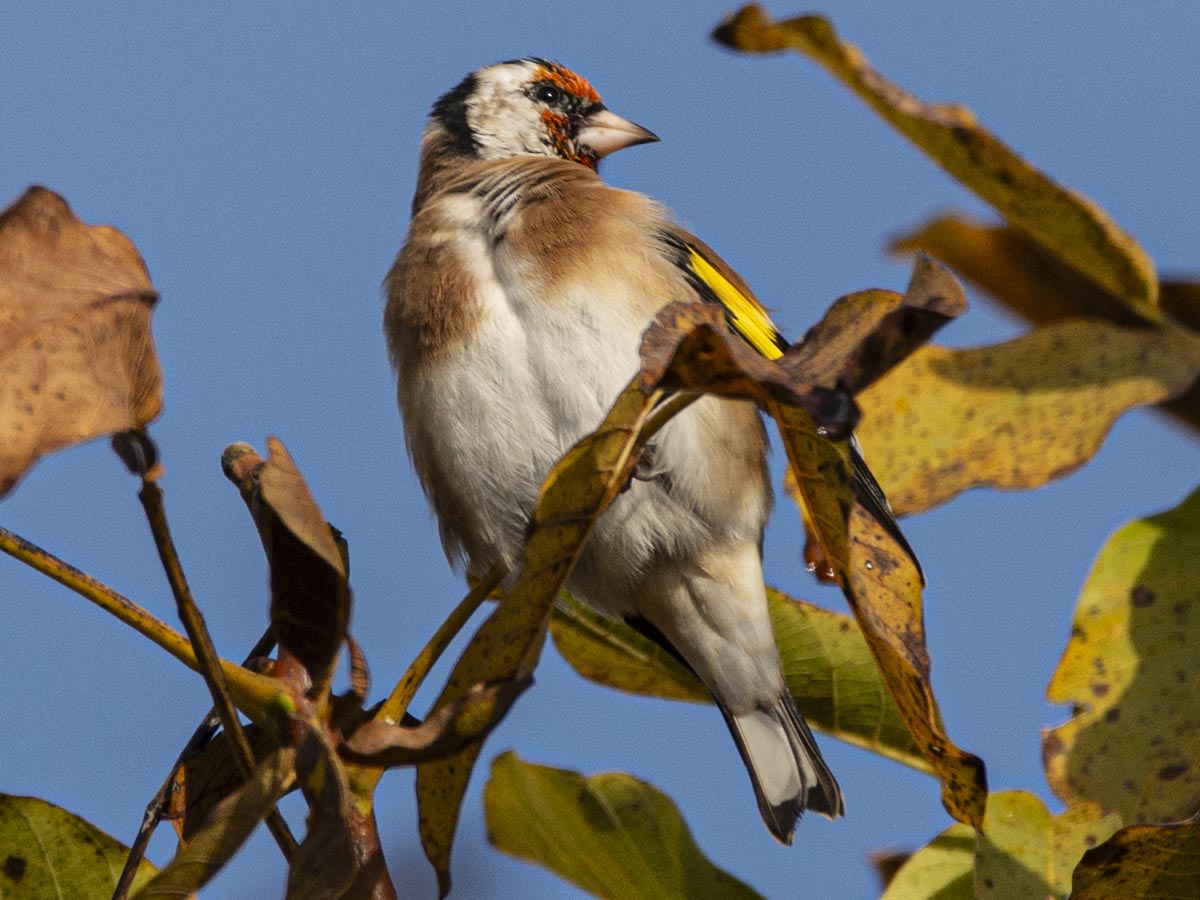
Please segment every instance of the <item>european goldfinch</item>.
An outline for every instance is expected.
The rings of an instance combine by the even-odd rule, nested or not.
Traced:
[[[440,524],[443,545],[453,563],[466,558],[469,576],[480,577],[498,564],[516,572],[540,484],[561,455],[597,425],[639,366],[639,339],[660,308],[673,300],[723,303],[730,326],[768,357],[787,347],[743,280],[651,198],[604,184],[595,172],[599,159],[619,149],[658,140],[651,132],[607,110],[587,80],[554,62],[529,57],[479,69],[435,103],[422,141],[419,174],[407,238],[386,280],[385,332],[398,377],[398,396],[408,451]],[[749,772],[763,820],[775,838],[790,844],[798,816],[807,808],[834,819],[844,813],[844,800],[784,682],[770,622],[761,564],[762,536],[771,503],[763,425],[753,403],[704,397],[661,430],[637,477],[597,523],[568,588],[597,610],[630,622],[680,655],[712,691]]]

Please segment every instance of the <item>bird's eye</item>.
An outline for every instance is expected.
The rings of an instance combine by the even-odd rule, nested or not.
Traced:
[[[562,90],[555,86],[547,84],[537,85],[535,95],[538,100],[552,106],[562,99]]]

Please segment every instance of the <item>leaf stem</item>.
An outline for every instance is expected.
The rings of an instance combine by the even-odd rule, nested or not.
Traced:
[[[170,771],[154,796],[146,806],[142,823],[128,854],[122,871],[112,896],[112,900],[125,900],[142,861],[151,836],[164,817],[168,796],[179,772],[188,760],[212,739],[220,725],[219,718],[214,708],[209,710],[175,761]],[[263,635],[247,655],[243,665],[247,665],[257,658],[269,653],[275,646],[274,630],[269,626]]]
[[[200,671],[200,665],[192,644],[181,634],[143,608],[106,585],[12,532],[0,527],[0,550],[72,590],[137,631],[193,670]],[[269,727],[279,714],[289,712],[294,704],[275,679],[251,671],[226,660],[220,660],[220,665],[238,706],[254,721]]]
[[[399,723],[420,686],[444,651],[474,613],[500,582],[505,573],[504,567],[497,564],[475,585],[437,630],[404,674],[376,715],[376,720],[395,724]]]

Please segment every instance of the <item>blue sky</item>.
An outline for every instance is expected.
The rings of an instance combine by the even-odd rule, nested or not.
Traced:
[[[168,508],[189,578],[223,654],[239,658],[266,624],[266,573],[251,522],[217,464],[226,443],[282,436],[329,518],[345,531],[351,547],[357,635],[382,695],[464,591],[448,567],[404,449],[381,329],[380,283],[403,237],[427,108],[472,68],[528,53],[555,58],[587,75],[613,109],[656,131],[664,141],[616,155],[604,168],[608,181],[658,197],[740,270],[796,337],[840,294],[866,287],[903,288],[908,267],[884,256],[885,237],[949,207],[986,210],[812,64],[796,56],[744,58],[712,46],[706,35],[732,6],[708,2],[580,4],[470,3],[62,4],[9,0],[0,21],[0,204],[37,182],[63,193],[85,221],[116,224],[138,244],[163,299],[153,320],[166,381],[166,413],[152,429],[165,461]],[[1021,1],[1004,4],[829,2],[819,9],[887,75],[926,99],[961,101],[1034,163],[1097,201],[1141,241],[1165,273],[1200,272],[1197,65],[1200,6]],[[1196,484],[1196,441],[1150,412],[1122,419],[1097,459],[1080,474],[1019,496],[976,492],[905,524],[928,574],[927,617],[936,688],[951,737],[986,760],[993,789],[1028,788],[1046,799],[1037,730],[1066,716],[1042,699],[1088,567],[1108,534],[1125,520],[1176,505]],[[933,780],[826,738],[821,744],[847,795],[847,819],[804,821],[790,850],[775,845],[762,827],[735,749],[716,710],[627,697],[583,682],[549,651],[531,690],[485,747],[484,763],[509,746],[529,760],[584,771],[629,770],[675,797],[705,852],[769,897],[871,897],[876,883],[863,858],[872,849],[920,845],[948,824]],[[0,791],[45,796],[129,841],[147,801],[208,701],[201,680],[99,611],[12,561],[0,560]],[[0,506],[0,521],[173,621],[173,606],[136,500],[136,486],[103,442],[44,460]],[[457,845],[455,896],[570,898],[582,893],[486,846],[479,798],[485,767],[473,782]],[[378,795],[383,839],[403,896],[433,897],[435,884],[417,846],[411,773],[386,778]],[[844,609],[842,599],[804,574],[794,511],[781,501],[767,539],[768,580],[796,595]],[[280,896],[283,867],[268,837],[260,835],[203,898]],[[939,337],[956,346],[995,342],[1023,329],[982,300]],[[171,840],[151,845],[158,863],[170,858]]]

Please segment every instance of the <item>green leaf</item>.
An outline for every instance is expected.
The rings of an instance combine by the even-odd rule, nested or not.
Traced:
[[[1067,804],[1087,799],[1119,813],[1126,825],[1181,820],[1193,814],[1200,805],[1200,615],[1196,568],[1200,553],[1200,493],[1198,489],[1176,509],[1129,523],[1117,531],[1102,550],[1080,596],[1068,644],[1046,691],[1051,702],[1073,704],[1073,718],[1043,734],[1043,755],[1048,779],[1055,794]]]
[[[555,610],[550,625],[550,633],[559,652],[578,674],[601,684],[631,693],[695,703],[712,703],[711,693],[689,668],[664,649],[623,622],[609,618],[570,596],[565,596]]]
[[[852,617],[793,599],[774,589],[768,589],[769,606],[785,676],[802,713],[814,728],[922,771],[931,772],[930,765],[919,751],[886,688],[860,630]],[[557,649],[579,674],[599,683],[632,693],[693,702],[712,703],[711,694],[679,660],[623,622],[613,620],[572,599],[559,606],[550,627]]]
[[[61,900],[65,896],[78,900],[108,900],[114,890],[128,854],[128,848],[86,821],[59,807],[37,798],[0,794],[0,897],[25,900]],[[148,881],[157,869],[143,859],[133,883],[135,889]]]
[[[495,759],[483,799],[490,843],[503,851],[543,866],[587,891],[608,900],[752,900],[761,896],[712,864],[699,849],[671,800],[648,784],[623,773],[607,773],[585,778],[577,773],[525,763],[510,751]]]
[[[888,885],[880,900],[974,900],[973,873],[976,838],[974,830],[968,826],[956,823],[910,857],[899,870]]]
[[[1087,852],[1075,872],[1071,900],[1130,900],[1134,898],[1153,898],[1157,900],[1194,900],[1200,880],[1200,817],[1193,816],[1189,821],[1164,825],[1135,825],[1120,830],[1105,843]]]
[[[1040,799],[1026,792],[1011,791],[990,795],[982,834],[977,841],[974,879],[976,900],[1028,900],[1032,898],[1066,898],[1071,886],[1071,873],[1086,850],[1103,842],[1120,826],[1119,816],[1105,814],[1095,803],[1073,807],[1059,816],[1052,816]]]

